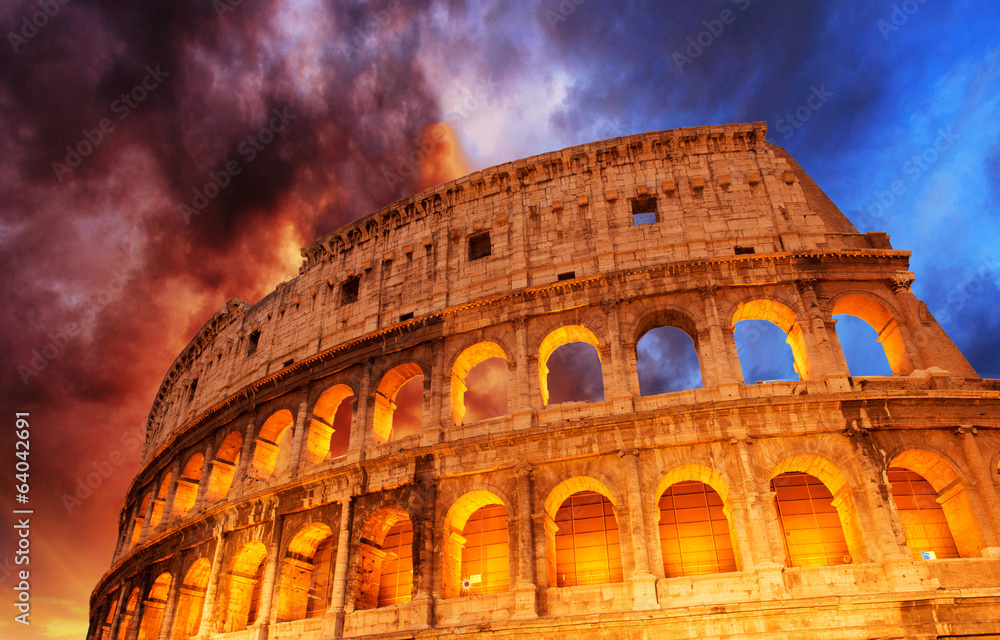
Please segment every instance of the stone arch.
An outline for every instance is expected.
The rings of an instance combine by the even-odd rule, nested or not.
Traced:
[[[828,459],[815,454],[796,454],[785,458],[775,466],[770,475],[772,491],[775,491],[775,506],[778,510],[779,520],[783,528],[783,539],[788,559],[789,566],[802,566],[797,563],[790,545],[796,545],[799,541],[790,539],[787,517],[782,515],[780,504],[781,498],[776,487],[775,479],[786,474],[802,474],[808,484],[811,477],[820,483],[830,495],[829,503],[836,511],[843,539],[849,554],[845,562],[857,563],[867,561],[867,552],[855,498],[847,479],[839,467]],[[834,531],[834,524],[821,519],[816,521],[815,526],[827,527]],[[822,491],[814,482],[808,487],[817,487],[818,495],[822,495]],[[831,545],[836,544],[836,540],[831,540]],[[831,535],[835,537],[835,531]]]
[[[173,576],[168,572],[162,572],[154,581],[150,587],[144,604],[138,631],[137,640],[156,640],[159,635]]]
[[[106,599],[107,612],[103,617],[103,622],[99,622],[99,627],[95,636],[101,640],[109,640],[111,628],[117,615],[120,596],[119,590],[115,589]]]
[[[260,428],[255,441],[252,468],[257,477],[265,479],[280,474],[295,463],[290,459],[291,453],[291,445],[294,429],[294,414],[288,409],[279,409],[271,414]]]
[[[204,464],[204,454],[197,452],[190,456],[180,471],[175,492],[172,517],[181,517],[187,514],[195,504],[198,492],[200,480]]]
[[[134,546],[140,541],[143,529],[146,522],[150,507],[150,503],[152,499],[152,491],[147,491],[140,501],[133,523],[130,546]]]
[[[491,358],[501,358],[508,362],[508,355],[502,346],[493,340],[482,340],[467,347],[460,353],[453,363],[451,371],[451,417],[456,426],[462,426],[466,412],[465,402],[466,378],[470,371],[479,364]]]
[[[187,640],[196,635],[200,625],[211,568],[211,562],[205,558],[198,558],[191,565],[186,572],[182,581],[171,634],[171,640]]]
[[[837,297],[833,304],[831,315],[850,315],[865,321],[877,334],[877,340],[881,344],[893,375],[909,375],[914,368],[901,333],[896,314],[882,301],[871,294],[850,292]]]
[[[324,615],[329,604],[334,545],[332,529],[324,523],[314,522],[302,526],[289,542],[286,550],[280,577],[278,604],[278,622],[317,617]]]
[[[259,612],[261,583],[267,552],[263,543],[259,541],[251,541],[244,544],[233,556],[227,578],[227,589],[226,606],[222,608],[224,617],[223,626],[224,633],[242,630],[255,623]]]
[[[955,467],[939,454],[925,449],[906,449],[893,457],[890,463],[890,471],[894,468],[905,469],[917,475],[929,483],[935,493],[934,502],[939,505],[945,519],[947,531],[952,537],[958,554],[962,557],[978,557],[986,545],[978,522],[972,509],[965,484],[956,472]],[[904,516],[906,509],[900,509],[900,505],[897,501],[896,506],[907,532],[907,541],[910,545],[914,522],[909,524]],[[896,501],[898,487],[893,484],[893,496]],[[911,547],[911,551],[918,557],[918,550]]]
[[[158,486],[155,497],[152,501],[149,513],[149,529],[151,530],[160,524],[164,519],[164,511],[166,500],[169,494],[169,490],[173,473],[168,471],[163,476]]]
[[[640,366],[639,344],[650,331],[663,328],[676,329],[689,337],[697,363],[700,380],[703,384],[707,374],[702,356],[703,345],[699,343],[699,333],[695,319],[686,312],[671,306],[665,306],[648,310],[634,321],[631,348],[635,355],[637,381],[640,381],[640,395],[652,395],[641,391],[642,368]],[[698,388],[696,386],[686,388]]]
[[[338,434],[336,441],[340,444],[335,452],[331,446],[331,442],[335,432],[335,417],[343,402],[357,396],[348,384],[338,383],[326,388],[313,405],[306,447],[307,464],[317,464],[333,457],[337,457],[346,453],[347,449],[344,444],[349,445],[350,433],[350,425],[345,438]]]
[[[234,429],[221,442],[215,454],[209,478],[209,484],[206,495],[208,501],[213,502],[223,499],[228,495],[232,485],[241,454],[243,442],[243,436],[239,431]]]
[[[501,497],[489,490],[480,488],[466,491],[449,508],[444,520],[443,583],[443,597],[452,598],[469,593],[494,593],[508,591],[510,578],[509,565],[509,543],[506,520],[509,515],[509,509]],[[499,516],[503,522],[501,540],[493,545],[473,544],[470,548],[476,552],[476,557],[466,553],[469,543],[469,532],[464,531],[471,517],[484,516],[485,510],[498,512],[488,514],[491,521]],[[478,555],[488,545],[490,553],[485,558]],[[476,530],[474,543],[480,540],[481,532]],[[479,581],[468,580],[472,575],[480,575]],[[487,507],[499,507],[500,509],[491,510]],[[491,526],[490,531],[501,529]],[[501,509],[504,515],[498,516]]]
[[[392,601],[409,602],[410,596],[405,594],[397,595],[408,585],[412,586],[412,525],[409,514],[398,506],[386,506],[371,514],[361,529],[358,556],[358,568],[354,593],[355,609],[370,609],[387,606],[382,587],[389,569],[395,569],[394,576]],[[400,540],[387,543],[390,534],[399,536]],[[409,555],[406,555],[407,528],[409,528]],[[406,566],[409,561],[408,577]],[[399,566],[389,566],[397,562]]]
[[[563,325],[551,331],[544,337],[539,346],[538,357],[538,365],[543,406],[547,406],[549,399],[548,376],[549,371],[547,364],[550,357],[555,350],[564,345],[575,342],[582,342],[593,345],[597,350],[599,360],[601,345],[595,333],[587,327],[579,324],[573,325]]]
[[[795,312],[791,307],[773,298],[758,298],[752,300],[740,302],[733,314],[731,322],[732,327],[742,320],[766,320],[776,325],[786,333],[786,341],[791,348],[795,370],[803,381],[812,377],[812,370],[805,342],[804,332]]]
[[[549,585],[558,587],[624,581],[619,534],[617,506],[621,504],[620,497],[614,496],[605,483],[589,475],[580,475],[561,481],[549,494],[544,503],[547,577]],[[575,504],[578,499],[582,504]]]
[[[126,640],[129,636],[131,626],[134,622],[136,611],[139,603],[140,591],[139,587],[134,587],[131,592],[123,610],[122,609],[121,618],[119,624],[117,637],[113,640]]]
[[[664,560],[664,570],[667,577],[705,573],[721,573],[740,570],[741,562],[738,543],[732,515],[733,507],[727,484],[718,472],[702,464],[686,464],[672,469],[659,480],[654,494],[659,513],[660,546]],[[664,522],[664,494],[676,485],[693,486],[694,484],[703,485],[709,489],[700,492],[706,504],[678,505],[674,496],[670,496],[672,503],[668,507],[673,511],[688,508],[705,510],[704,514],[691,514],[695,517],[675,519],[674,523]],[[691,546],[710,548],[715,555],[715,570],[705,570],[710,567],[684,567],[688,551],[685,547],[684,539],[691,540]],[[711,532],[684,532],[679,529],[685,525],[699,525],[703,527],[707,524]],[[677,550],[667,549],[665,545],[667,539],[676,539]],[[667,536],[663,526],[673,524],[673,536]],[[670,566],[676,565],[675,559],[680,561],[680,571],[670,570]],[[715,505],[711,495],[716,495],[720,504]]]
[[[395,366],[386,372],[375,389],[374,406],[373,431],[376,442],[380,443],[390,441],[393,435],[393,415],[396,408],[395,400],[398,392],[405,384],[417,376],[424,375],[423,369],[414,362],[407,362]]]

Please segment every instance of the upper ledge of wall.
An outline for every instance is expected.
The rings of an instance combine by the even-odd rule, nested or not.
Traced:
[[[765,122],[692,127],[624,136],[576,146],[498,165],[430,188],[392,203],[336,230],[303,247],[300,252],[304,260],[298,273],[303,274],[323,262],[327,256],[335,256],[369,240],[388,229],[397,228],[432,214],[441,214],[463,201],[497,192],[513,179],[524,185],[588,171],[592,165],[607,166],[630,164],[643,159],[661,159],[675,155],[694,155],[714,153],[742,152],[759,149],[765,142],[767,128]]]

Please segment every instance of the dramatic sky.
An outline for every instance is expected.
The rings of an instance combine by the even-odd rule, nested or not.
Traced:
[[[138,464],[143,425],[156,388],[172,360],[207,318],[231,297],[253,302],[296,273],[301,244],[463,168],[459,161],[421,168],[412,159],[422,145],[448,149],[452,140],[420,135],[435,122],[450,125],[471,169],[617,135],[694,125],[767,121],[770,140],[787,148],[859,229],[887,231],[895,248],[913,250],[914,288],[981,374],[1000,377],[1000,321],[997,314],[1000,225],[1000,9],[993,1],[659,1],[535,0],[530,2],[253,0],[107,0],[9,0],[0,5],[0,245],[0,382],[7,425],[0,433],[0,544],[0,636],[7,638],[83,638],[90,590],[110,564],[120,503]],[[13,625],[14,549],[10,516],[14,495],[12,427],[16,411],[31,412],[32,627]],[[790,375],[780,366],[762,362],[748,368],[748,377],[771,379]],[[664,338],[659,357],[684,362],[685,351]],[[223,187],[206,189],[214,174]],[[671,380],[649,380],[668,389]]]

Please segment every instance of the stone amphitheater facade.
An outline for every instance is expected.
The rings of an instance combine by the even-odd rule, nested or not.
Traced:
[[[764,123],[678,129],[611,139],[500,165],[402,199],[305,246],[300,274],[254,305],[232,299],[206,323],[170,367],[152,405],[142,465],[125,498],[113,563],[92,594],[89,638],[96,640],[315,638],[521,638],[903,638],[1000,637],[1000,381],[981,379],[910,288],[909,252],[892,249],[886,233],[859,233],[784,149],[766,142]],[[679,328],[691,337],[700,363],[701,388],[642,396],[637,375],[637,341],[661,325]],[[744,384],[733,329],[743,319],[770,320],[786,332],[800,380]],[[548,403],[548,361],[555,349],[572,341],[593,344],[602,364],[604,401]],[[851,377],[834,327],[837,314],[856,315],[876,329],[893,376]],[[507,361],[506,414],[473,422],[465,420],[465,377],[476,364],[496,356]],[[400,438],[392,429],[396,394],[406,381],[423,374],[421,428]],[[334,426],[335,413],[345,401],[351,410],[349,429]],[[703,509],[683,511],[694,495]]]

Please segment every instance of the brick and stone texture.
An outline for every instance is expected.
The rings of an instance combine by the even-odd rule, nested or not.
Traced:
[[[169,368],[151,408],[142,465],[124,500],[114,563],[92,593],[90,638],[124,640],[378,637],[613,638],[1000,638],[1000,381],[980,379],[910,287],[909,252],[892,249],[887,234],[858,232],[786,151],[766,141],[763,122],[655,132],[582,145],[490,168],[400,200],[305,246],[300,274],[252,306],[233,299],[211,317]],[[659,499],[671,486],[703,482],[718,498],[736,566],[724,572],[669,576],[663,561]],[[621,576],[610,582],[560,587],[556,510],[580,490],[604,495],[619,542]],[[808,474],[826,490],[827,524],[843,531],[844,555],[828,563],[794,566],[772,479],[783,474]],[[701,388],[644,397],[638,387],[636,344],[646,331],[658,326],[675,326],[690,335],[699,359]],[[504,506],[510,586],[495,594],[460,588],[464,522],[486,504]],[[733,328],[742,319],[768,319],[786,331],[800,380],[744,384]],[[601,357],[604,401],[549,404],[546,361],[557,346],[579,341],[593,343]],[[958,556],[921,560],[888,469],[919,473]],[[873,325],[894,375],[860,378],[849,375],[832,316],[847,313]],[[464,420],[465,373],[488,356],[507,360],[507,414],[474,423]],[[397,439],[391,431],[395,392],[414,375],[424,375],[422,417],[419,432]],[[382,604],[376,575],[406,561],[396,603]],[[332,452],[333,412],[343,400],[352,404],[350,437]],[[636,211],[652,213],[651,224],[633,224]]]

